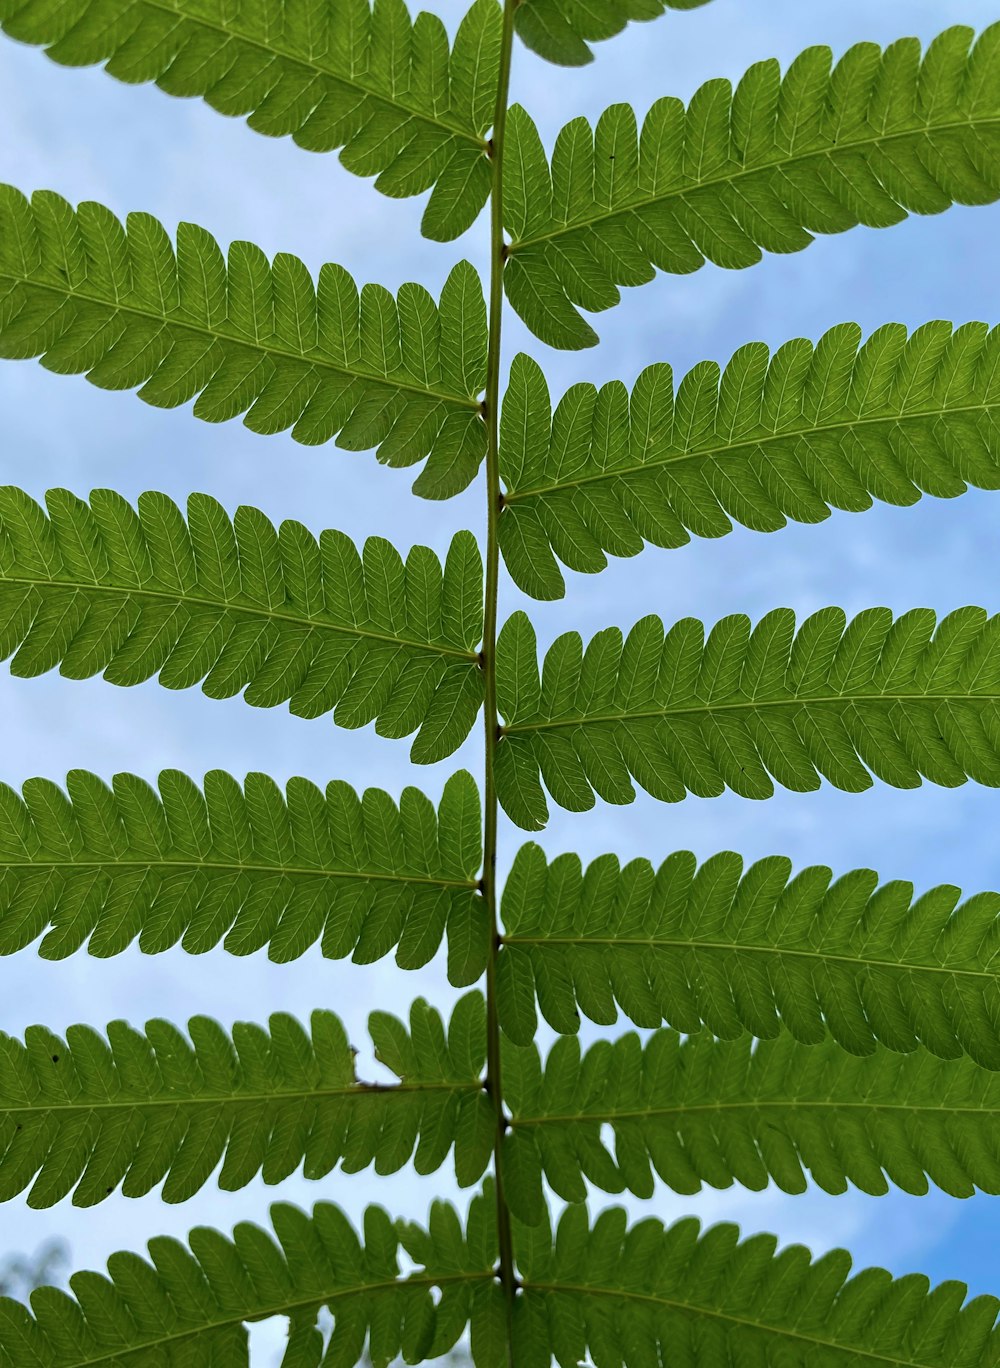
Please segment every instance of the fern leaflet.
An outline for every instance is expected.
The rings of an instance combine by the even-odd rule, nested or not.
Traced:
[[[596,1042],[582,1057],[577,1038],[560,1037],[542,1066],[537,1048],[508,1048],[504,1055],[504,1092],[512,1114],[511,1144],[525,1153],[509,1168],[521,1181],[504,1187],[519,1217],[533,1225],[545,1207],[541,1176],[564,1201],[585,1201],[588,1182],[601,1190],[653,1197],[655,1172],[672,1190],[689,1195],[708,1187],[762,1190],[772,1181],[784,1192],[803,1193],[810,1181],[829,1193],[845,1193],[850,1185],[874,1196],[888,1192],[890,1184],[912,1194],[926,1194],[929,1181],[956,1198],[1000,1191],[1000,1156],[995,1141],[1000,1104],[1000,1077],[969,1060],[943,1061],[920,1049],[903,1056],[880,1046],[867,1058],[852,1057],[833,1041],[817,1046],[799,1044],[787,1032],[756,1045],[749,1036],[722,1042],[703,1031],[687,1039],[661,1029],[643,1045],[634,1033]],[[613,1155],[601,1132],[610,1128],[614,1135]]]
[[[500,18],[493,0],[477,0],[460,26],[451,52],[445,26],[437,16],[423,12],[413,21],[401,0],[371,4],[369,0],[339,0],[329,7],[306,0],[277,0],[198,3],[194,0],[77,0],[52,6],[45,0],[0,0],[0,24],[11,37],[45,47],[55,62],[75,66],[105,63],[108,73],[128,83],[152,81],[172,96],[201,97],[221,114],[246,118],[251,127],[268,136],[289,136],[305,150],[324,152],[340,148],[343,166],[359,176],[376,177],[376,188],[393,198],[412,196],[434,187],[423,220],[424,234],[442,241],[456,238],[475,221],[488,196],[491,182],[485,134],[492,122],[500,43]]]
[[[915,1275],[894,1279],[886,1270],[870,1268],[850,1277],[851,1257],[836,1249],[814,1260],[800,1244],[778,1250],[776,1236],[756,1235],[742,1241],[736,1225],[721,1224],[701,1232],[698,1221],[689,1217],[667,1228],[651,1217],[629,1228],[627,1214],[621,1207],[602,1211],[590,1228],[585,1207],[573,1205],[562,1214],[555,1239],[545,1228],[519,1228],[518,1261],[524,1274],[523,1307],[514,1348],[517,1368],[570,1368],[588,1357],[594,1363],[640,1368],[661,1362],[687,1366],[781,1364],[783,1368],[879,1368],[986,1368],[995,1361],[1000,1335],[995,1326],[1000,1301],[984,1295],[965,1303],[967,1288],[959,1282],[946,1282],[931,1290],[927,1278]]]
[[[585,65],[593,60],[593,54],[588,44],[610,38],[621,32],[629,22],[651,20],[661,15],[667,7],[672,10],[690,10],[705,4],[708,0],[605,0],[599,7],[586,0],[521,0],[515,16],[517,32],[526,45],[540,55],[555,63],[572,66]]]
[[[948,499],[968,488],[1000,489],[1000,329],[932,322],[908,335],[903,325],[886,325],[861,344],[861,329],[846,324],[828,331],[815,347],[800,338],[773,353],[760,343],[740,348],[722,373],[714,363],[699,364],[674,388],[670,366],[654,364],[641,374],[630,395],[623,384],[574,385],[552,411],[546,380],[537,363],[522,354],[515,358],[502,416],[501,473],[507,489],[498,532],[507,567],[521,589],[539,599],[559,599],[566,589],[558,562],[590,574],[604,569],[608,556],[636,556],[645,544],[678,548],[693,535],[714,538],[727,534],[735,521],[759,532],[775,532],[788,522],[817,523],[834,508],[858,512],[870,508],[874,498],[893,505],[913,505],[923,493]]]
[[[857,44],[833,66],[830,48],[810,47],[783,74],[774,59],[751,66],[734,91],[727,80],[714,80],[701,87],[687,108],[674,97],[656,102],[639,130],[630,105],[612,105],[593,127],[577,118],[560,132],[549,163],[534,123],[520,106],[511,107],[504,189],[506,226],[512,238],[504,278],[509,301],[530,329],[553,346],[576,349],[596,344],[597,336],[575,306],[598,313],[619,303],[619,287],[646,284],[658,270],[688,274],[709,261],[726,268],[748,268],[767,252],[790,253],[808,246],[816,234],[838,233],[857,226],[887,227],[913,213],[939,213],[954,204],[987,204],[1000,197],[1000,25],[992,25],[978,37],[966,26],[947,29],[922,53],[917,39],[902,39],[884,50],[871,43]]]
[[[915,609],[895,619],[887,608],[865,610],[848,623],[841,609],[825,608],[796,625],[792,610],[776,609],[753,626],[744,614],[723,618],[708,634],[695,619],[682,619],[665,633],[658,617],[642,618],[624,639],[618,628],[605,629],[584,648],[578,633],[563,634],[549,648],[540,680],[534,630],[524,613],[514,613],[501,631],[498,649],[498,698],[506,724],[496,759],[499,799],[513,820],[529,831],[542,829],[549,815],[540,779],[558,804],[574,812],[591,808],[597,795],[611,804],[634,801],[633,777],[651,796],[672,803],[687,795],[717,796],[727,788],[747,798],[768,798],[775,782],[795,792],[815,790],[823,778],[841,790],[858,793],[872,785],[872,775],[897,788],[917,788],[923,779],[952,788],[969,780],[1000,787],[1000,618],[968,606],[937,620],[932,610]]]
[[[478,1080],[485,1054],[485,1018],[481,995],[471,993],[456,1006],[449,1037],[438,1014],[420,999],[412,1007],[410,1032],[396,1019],[377,1013],[372,1035],[389,1043],[387,1060],[394,1069],[404,1057],[406,1076],[394,1085],[363,1083],[355,1077],[354,1054],[341,1022],[331,1012],[314,1011],[309,1033],[292,1017],[278,1012],[270,1018],[270,1029],[238,1022],[230,1035],[210,1017],[191,1018],[187,1037],[167,1021],[149,1021],[143,1034],[122,1021],[110,1023],[106,1039],[88,1026],[69,1027],[65,1041],[41,1026],[30,1028],[23,1043],[0,1033],[0,1200],[7,1200],[29,1187],[28,1206],[50,1207],[72,1191],[74,1204],[87,1207],[104,1200],[120,1183],[125,1196],[144,1196],[162,1181],[165,1201],[185,1202],[206,1183],[220,1160],[219,1187],[237,1191],[261,1173],[266,1183],[280,1183],[301,1165],[305,1178],[321,1179],[339,1163],[345,1172],[356,1172],[374,1163],[377,1173],[394,1173],[412,1157],[420,1174],[439,1169],[454,1144],[456,1169],[465,1186],[481,1177],[492,1152],[493,1112]]]
[[[188,953],[201,954],[221,943],[230,954],[248,955],[266,947],[271,961],[288,962],[319,941],[324,956],[371,963],[394,949],[401,968],[419,968],[434,956],[448,930],[450,976],[465,986],[480,976],[487,952],[488,922],[475,882],[482,856],[479,795],[471,776],[463,771],[447,780],[438,810],[415,788],[405,788],[398,803],[382,790],[370,789],[361,796],[341,780],[322,790],[302,777],[289,780],[285,794],[266,774],[249,774],[243,787],[222,770],[208,773],[202,789],[178,770],[161,772],[158,792],[134,774],[117,774],[110,789],[93,773],[70,771],[66,793],[50,780],[29,779],[21,794],[0,784],[0,954],[13,954],[40,938],[43,958],[62,959],[85,945],[91,955],[110,958],[136,942],[143,953],[160,953],[179,943]]]
[[[82,373],[102,389],[139,389],[140,398],[157,407],[175,407],[194,399],[194,416],[216,423],[244,414],[244,423],[258,434],[285,431],[304,444],[336,443],[349,450],[377,449],[382,463],[404,467],[430,456],[413,488],[428,498],[445,498],[466,487],[476,474],[485,450],[485,431],[477,397],[485,382],[487,330],[481,282],[468,262],[454,267],[437,305],[421,285],[404,284],[396,297],[378,284],[358,288],[342,266],[324,265],[316,283],[298,258],[280,253],[271,264],[260,249],[245,241],[232,244],[227,263],[214,239],[202,228],[182,223],[175,248],[160,223],[147,214],[130,214],[124,226],[103,206],[84,202],[76,211],[55,193],[37,192],[30,201],[9,186],[0,186],[0,357],[39,357],[55,373]]]
[[[553,1029],[568,1035],[579,1030],[580,1012],[602,1025],[616,1021],[618,1005],[641,1028],[667,1023],[686,1035],[706,1028],[715,1036],[732,1040],[747,1031],[759,1039],[774,1039],[784,1029],[803,1044],[817,1045],[829,1036],[852,1055],[872,1055],[878,1043],[901,1053],[922,1047],[944,1060],[966,1053],[984,1068],[1000,1069],[1000,893],[981,893],[962,903],[958,888],[939,885],[914,901],[912,884],[895,880],[880,887],[877,874],[860,868],[834,880],[831,869],[815,865],[793,876],[790,860],[771,856],[745,868],[740,856],[726,851],[698,864],[691,852],[675,852],[657,869],[643,859],[621,867],[613,855],[600,856],[584,870],[577,855],[561,854],[548,864],[541,848],[530,842],[517,853],[502,896],[503,944],[497,987],[501,1024],[517,1045],[531,1044],[536,1030],[535,998]]]
[[[317,541],[299,522],[286,521],[278,531],[259,510],[242,506],[231,520],[214,498],[191,495],[187,523],[175,504],[158,492],[141,494],[135,510],[114,491],[94,490],[90,505],[63,489],[48,492],[47,515],[19,489],[0,488],[0,658],[10,657],[14,675],[34,676],[56,667],[69,679],[102,675],[120,686],[157,676],[167,689],[197,685],[211,698],[242,696],[254,706],[271,707],[287,701],[293,714],[315,718],[332,711],[338,726],[361,727],[373,721],[380,736],[402,737],[418,730],[410,755],[420,764],[442,759],[464,740],[480,708],[483,685],[475,650],[482,633],[482,573],[479,547],[470,532],[455,535],[444,568],[429,548],[414,547],[405,562],[387,540],[369,537],[361,554],[343,533],[325,530]]]
[[[371,1361],[387,1364],[401,1353],[412,1363],[448,1352],[471,1320],[477,1339],[488,1321],[496,1290],[492,1284],[496,1245],[495,1204],[489,1192],[473,1197],[464,1229],[455,1209],[443,1202],[434,1202],[427,1229],[391,1219],[381,1207],[371,1206],[364,1212],[363,1243],[339,1207],[321,1202],[308,1214],[284,1202],[271,1207],[272,1231],[243,1221],[230,1239],[204,1226],[191,1231],[187,1244],[166,1236],[150,1240],[148,1260],[127,1251],[110,1256],[107,1275],[81,1271],[70,1278],[71,1295],[50,1287],[33,1293],[31,1309],[12,1299],[0,1298],[0,1368],[79,1368],[112,1362],[126,1368],[196,1364],[243,1368],[250,1362],[247,1321],[287,1315],[290,1331],[284,1362],[300,1368],[357,1364],[367,1346]],[[328,1345],[316,1322],[323,1307],[333,1312],[334,1328]],[[401,1254],[412,1271],[401,1272]]]

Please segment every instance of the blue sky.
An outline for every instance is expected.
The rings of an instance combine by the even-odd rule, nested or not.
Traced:
[[[481,265],[485,223],[449,247],[419,239],[420,203],[387,201],[326,158],[260,136],[201,105],[118,84],[97,70],[61,70],[35,50],[0,42],[0,181],[155,214],[172,229],[180,218],[202,223],[224,242],[249,237],[269,252],[296,252],[315,270],[328,259],[391,287],[412,278],[436,290],[459,254]],[[745,341],[814,337],[836,322],[858,321],[866,332],[887,321],[1000,319],[1000,207],[949,212],[879,233],[859,230],[736,274],[709,267],[692,277],[661,277],[598,321],[602,346],[581,355],[552,354],[508,316],[506,355],[526,349],[546,367],[554,394],[579,379],[631,379],[651,360],[668,360],[680,373],[702,358],[723,362]],[[50,487],[164,490],[181,502],[192,489],[321,527],[444,548],[458,527],[483,528],[481,486],[442,506],[413,500],[407,473],[382,470],[372,457],[255,436],[236,422],[215,428],[23,363],[0,363],[3,478],[39,496]],[[747,532],[615,563],[600,577],[572,576],[562,605],[530,604],[505,580],[502,613],[527,606],[544,642],[571,625],[586,634],[645,615],[717,617],[787,605],[804,614],[822,605],[1000,609],[995,572],[1000,510],[994,495],[970,493],[957,500],[845,516],[765,537]],[[122,691],[100,681],[16,680],[0,672],[0,778],[15,784],[36,773],[61,780],[72,766],[155,777],[160,768],[252,770],[399,788],[415,781],[433,794],[460,763],[479,770],[478,733],[457,758],[414,774],[404,745],[294,717],[149,685]],[[631,808],[556,815],[542,841],[548,849],[661,858],[673,849],[736,849],[750,859],[774,852],[843,870],[865,864],[919,886],[953,881],[971,892],[998,885],[1000,795],[971,786],[955,791],[786,794],[760,806],[731,796],[665,807],[643,797]],[[996,0],[717,0],[703,9],[634,28],[584,70],[560,71],[517,49],[514,94],[536,116],[548,141],[568,118],[629,98],[641,112],[660,94],[689,95],[707,77],[738,76],[752,61],[775,54],[787,62],[807,44],[932,35],[954,21],[980,28],[999,16]],[[180,954],[45,964],[27,952],[0,963],[0,1028],[17,1033],[34,1020],[53,1026],[209,1012],[225,1022],[326,1005],[342,1013],[359,1045],[369,1010],[403,1005],[420,993],[443,1005],[453,998],[440,963],[407,976],[389,960],[365,969],[308,955],[293,965]],[[712,1193],[691,1203],[661,1191],[643,1208],[667,1219],[688,1208],[822,1247],[846,1242],[860,1261],[967,1280],[975,1291],[1000,1290],[993,1198],[971,1199]],[[275,1193],[259,1184],[235,1195],[208,1188],[183,1208],[116,1197],[94,1211],[30,1212],[22,1200],[0,1209],[0,1250],[30,1250],[54,1232],[66,1234],[77,1266],[101,1261],[115,1246],[141,1247],[150,1234],[264,1216]],[[305,1204],[326,1196],[356,1215],[373,1198],[402,1214],[423,1215],[430,1197],[453,1189],[445,1173],[423,1180],[406,1171],[390,1179],[335,1174],[318,1186],[291,1180],[279,1194]],[[505,863],[521,838],[506,825],[500,834]],[[436,7],[453,26],[465,6],[441,0]]]

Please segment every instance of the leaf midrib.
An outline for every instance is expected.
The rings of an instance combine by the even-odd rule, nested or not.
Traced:
[[[216,1331],[276,1316],[288,1316],[295,1312],[311,1308],[318,1310],[344,1298],[372,1295],[405,1286],[440,1287],[447,1284],[493,1280],[493,1270],[436,1275],[411,1275],[387,1281],[363,1284],[297,1300],[282,1299],[260,1307],[249,1307],[240,1314],[235,1313],[191,1327],[180,1328],[174,1332],[153,1337],[145,1337],[133,1345],[120,1345],[99,1354],[64,1362],[60,1368],[91,1368],[95,1364],[121,1363],[144,1351],[190,1339]]]
[[[925,123],[892,133],[884,133],[861,139],[839,142],[834,145],[759,163],[751,167],[741,167],[724,174],[713,175],[695,183],[658,193],[644,195],[618,207],[605,210],[590,218],[582,218],[529,238],[512,240],[507,251],[512,255],[534,245],[550,242],[568,234],[591,228],[600,223],[641,210],[662,202],[684,197],[709,188],[738,183],[742,180],[820,158],[830,162],[839,155],[898,141],[952,131],[1000,126],[1000,114],[977,119],[969,118],[933,124]]]
[[[895,1368],[939,1368],[938,1364],[927,1360],[912,1358],[902,1359],[844,1341],[832,1339],[787,1328],[657,1293],[642,1293],[587,1284],[576,1284],[561,1282],[540,1282],[525,1279],[524,1290],[586,1297],[593,1296],[645,1303],[668,1308],[696,1317],[702,1316],[779,1338],[784,1338],[832,1351],[839,1355],[864,1358],[874,1362],[891,1365]]]
[[[535,946],[543,949],[558,946],[641,947],[648,950],[684,950],[808,959],[824,963],[836,963],[872,969],[887,970],[902,974],[937,974],[949,977],[977,978],[996,984],[1000,981],[1000,972],[915,961],[893,961],[853,954],[776,945],[687,939],[673,937],[573,936],[521,936],[516,934],[501,935],[502,944],[513,946]]]
[[[440,129],[471,144],[481,151],[486,151],[487,142],[474,133],[437,115],[417,110],[394,95],[367,83],[355,75],[344,75],[320,65],[317,60],[307,58],[288,49],[256,39],[231,26],[214,23],[202,15],[193,15],[178,6],[165,3],[161,0],[141,0],[146,7],[163,12],[180,21],[218,33],[228,40],[243,43],[263,53],[272,59],[276,57],[301,67],[320,77],[347,87],[353,87],[365,95],[396,108],[410,118]]]
[[[32,1116],[50,1112],[106,1112],[135,1111],[159,1107],[185,1109],[200,1107],[256,1107],[274,1103],[287,1104],[297,1100],[301,1102],[321,1101],[340,1098],[433,1092],[482,1091],[482,1084],[479,1080],[454,1082],[445,1080],[425,1083],[374,1084],[361,1082],[342,1087],[277,1089],[268,1093],[231,1093],[219,1095],[188,1094],[173,1096],[107,1098],[100,1101],[92,1101],[82,1098],[54,1101],[41,1097],[36,1102],[11,1104],[0,1098],[0,1117]]]
[[[431,1082],[376,1084],[361,1081],[342,1087],[276,1089],[269,1093],[185,1094],[177,1096],[138,1097],[116,1097],[94,1102],[83,1097],[54,1101],[42,1097],[30,1103],[10,1103],[0,1098],[0,1116],[36,1115],[45,1112],[111,1112],[159,1107],[258,1106],[276,1103],[323,1101],[328,1099],[436,1092],[481,1092],[482,1080],[442,1080]],[[718,1114],[733,1111],[813,1111],[817,1110],[916,1113],[988,1117],[1000,1113],[1000,1103],[977,1107],[928,1102],[893,1103],[864,1100],[839,1100],[831,1099],[773,1099],[734,1101],[566,1114],[512,1115],[509,1123],[513,1128],[578,1124],[601,1124],[707,1113]]]
[[[706,461],[789,441],[808,441],[811,437],[840,432],[844,434],[881,425],[901,426],[908,423],[955,416],[980,414],[1000,410],[999,402],[915,410],[886,415],[852,418],[824,424],[816,423],[801,427],[731,440],[723,444],[669,454],[655,459],[520,491],[515,490],[504,495],[505,504],[512,504],[532,498],[545,497],[562,490],[619,479],[680,465],[686,462]],[[820,494],[824,504],[829,501]]]
[[[60,299],[78,300],[115,313],[126,313],[169,330],[177,329],[208,338],[214,342],[238,346],[300,365],[329,371],[375,385],[437,401],[475,414],[481,410],[478,399],[437,390],[383,373],[371,372],[358,365],[340,365],[315,349],[315,353],[291,351],[277,344],[274,334],[268,342],[252,339],[238,333],[226,332],[201,322],[192,322],[188,317],[175,317],[163,310],[159,311],[99,295],[94,295],[68,284],[60,285],[0,269],[0,279],[5,279],[16,285],[53,294]]]
[[[855,693],[835,695],[797,695],[782,699],[751,700],[719,703],[689,704],[673,707],[666,705],[660,709],[613,714],[583,715],[567,719],[547,720],[503,725],[500,730],[505,735],[517,735],[527,732],[610,723],[625,723],[653,719],[663,719],[690,714],[714,714],[722,712],[802,707],[811,705],[840,704],[847,706],[874,702],[910,704],[916,702],[937,703],[960,702],[997,703],[1000,699],[999,693],[966,693],[957,689],[944,693]]]
[[[474,880],[455,880],[415,874],[377,872],[362,868],[356,871],[307,866],[258,864],[251,861],[227,862],[187,858],[174,860],[167,858],[134,859],[110,857],[104,859],[62,860],[43,857],[34,860],[8,861],[0,857],[0,877],[5,871],[70,870],[116,871],[121,869],[216,871],[239,874],[252,872],[256,874],[331,879],[374,881],[425,885],[465,891],[475,891],[479,884]]]
[[[914,1103],[889,1103],[866,1100],[851,1100],[839,1101],[831,1098],[814,1100],[792,1099],[773,1099],[717,1102],[626,1110],[610,1110],[562,1115],[512,1116],[510,1124],[513,1128],[584,1123],[613,1124],[618,1121],[664,1118],[675,1116],[681,1119],[687,1115],[708,1113],[718,1115],[731,1111],[803,1111],[830,1110],[835,1112],[849,1110],[910,1115],[925,1112],[931,1114],[990,1117],[1000,1115],[1000,1100],[989,1106],[975,1107],[926,1102]]]
[[[209,599],[179,590],[175,592],[144,587],[105,585],[80,579],[66,580],[20,575],[8,575],[0,568],[0,586],[7,584],[20,585],[43,592],[47,589],[57,589],[70,592],[116,596],[125,599],[143,597],[176,605],[192,606],[290,624],[299,629],[337,634],[366,639],[435,655],[451,656],[473,665],[478,658],[476,653],[390,635],[361,627],[346,626],[323,620],[285,613],[264,607],[241,604],[221,598]]]

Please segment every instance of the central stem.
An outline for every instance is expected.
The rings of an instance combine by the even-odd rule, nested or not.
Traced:
[[[485,749],[483,894],[491,921],[492,935],[486,973],[487,1022],[487,1064],[485,1085],[495,1110],[494,1169],[496,1191],[500,1281],[505,1297],[507,1317],[507,1362],[513,1368],[513,1315],[516,1290],[510,1217],[504,1190],[503,1142],[509,1123],[504,1109],[501,1078],[500,1037],[496,996],[496,972],[500,941],[496,879],[498,806],[494,772],[500,721],[497,708],[496,655],[499,572],[498,522],[503,501],[499,473],[499,407],[503,297],[503,273],[506,254],[503,229],[503,159],[514,28],[514,13],[521,0],[504,0],[502,38],[496,109],[491,144],[492,172],[488,366],[484,414],[487,427],[486,479],[487,487],[487,533],[485,579],[485,606],[482,663],[485,685]]]

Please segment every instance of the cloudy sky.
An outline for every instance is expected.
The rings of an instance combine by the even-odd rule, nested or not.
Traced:
[[[315,271],[328,259],[392,288],[411,278],[436,291],[459,253],[481,264],[485,221],[449,247],[419,239],[420,203],[387,201],[326,158],[262,137],[200,105],[117,83],[98,70],[63,70],[32,49],[0,39],[0,179],[26,190],[53,188],[71,200],[98,199],[119,214],[146,209],[172,228],[183,218],[205,225],[223,242],[250,237],[268,252],[296,252]],[[40,497],[47,488],[162,490],[181,502],[194,489],[311,525],[444,549],[457,527],[483,528],[481,489],[441,506],[414,501],[407,474],[380,468],[372,457],[252,435],[237,422],[216,428],[24,363],[0,363],[4,479]],[[583,355],[552,354],[510,319],[506,356],[526,349],[546,367],[555,394],[579,379],[631,381],[650,360],[668,360],[679,373],[703,358],[723,362],[745,341],[816,337],[832,324],[1000,319],[1000,208],[959,210],[878,233],[859,230],[737,274],[710,267],[691,277],[659,279],[598,321],[603,345]],[[973,602],[997,612],[996,561],[1000,508],[993,495],[970,493],[957,500],[850,515],[764,537],[746,532],[614,564],[600,577],[572,576],[563,604],[531,605],[505,581],[502,611],[528,606],[543,643],[571,625],[587,634],[655,612],[667,619],[826,605],[950,608]],[[154,776],[167,765],[200,776],[211,767],[380,785],[395,793],[412,781],[436,795],[453,767],[480,765],[478,732],[459,756],[414,777],[404,745],[272,712],[147,685],[122,691],[100,681],[18,680],[0,673],[0,778],[16,785],[34,774],[61,780],[72,767]],[[862,864],[919,886],[952,881],[971,891],[997,886],[999,794],[969,786],[957,791],[786,794],[762,806],[730,796],[664,807],[642,797],[633,807],[556,816],[543,839],[547,849],[659,858],[681,847],[705,856],[727,847],[753,859],[773,852],[843,871]],[[584,70],[557,71],[518,48],[513,93],[538,119],[548,143],[571,116],[630,98],[641,112],[662,93],[689,96],[707,77],[737,77],[754,60],[775,55],[787,62],[806,45],[933,35],[951,22],[981,28],[998,16],[995,0],[717,0],[703,9],[634,28]],[[0,1029],[18,1033],[37,1020],[60,1030],[71,1023],[211,1013],[223,1021],[334,1006],[362,1046],[367,1013],[424,995],[443,1005],[452,998],[440,963],[406,976],[388,960],[365,969],[308,955],[293,965],[176,954],[45,964],[29,952],[0,963]],[[966,1280],[975,1291],[1000,1290],[994,1200],[729,1193],[685,1203],[662,1190],[645,1208],[667,1219],[687,1207],[823,1247],[847,1241],[860,1261]],[[101,1261],[113,1248],[200,1223],[263,1219],[274,1192],[258,1185],[234,1195],[208,1188],[183,1209],[116,1197],[95,1211],[30,1212],[20,1199],[0,1212],[0,1250],[30,1251],[55,1232],[67,1236],[77,1265]],[[432,1195],[452,1190],[445,1174],[421,1180],[405,1172],[388,1180],[333,1174],[320,1188],[291,1180],[280,1194],[305,1204],[326,1196],[356,1215],[374,1197],[399,1213],[422,1216]],[[506,824],[500,832],[505,863],[520,839]],[[437,8],[453,26],[465,6],[440,0]]]

